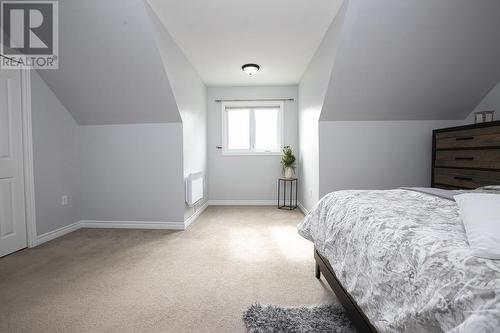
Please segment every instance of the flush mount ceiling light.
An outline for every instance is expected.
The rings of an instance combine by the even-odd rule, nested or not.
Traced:
[[[255,75],[260,68],[260,66],[256,64],[246,64],[242,66],[242,70],[246,73],[251,76]]]

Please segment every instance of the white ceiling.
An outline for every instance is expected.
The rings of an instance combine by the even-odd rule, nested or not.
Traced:
[[[339,8],[343,0],[160,0],[148,0],[152,7],[207,86],[268,85],[298,84],[307,66]],[[257,63],[262,67],[257,75],[250,77],[241,70],[241,66],[246,63]]]

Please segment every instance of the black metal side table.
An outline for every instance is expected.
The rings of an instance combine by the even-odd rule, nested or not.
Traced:
[[[285,209],[292,210],[298,207],[297,203],[298,193],[298,178],[278,178],[278,209]],[[281,205],[281,193],[283,193],[283,205]],[[288,192],[289,195],[288,200],[288,205],[287,202],[287,187],[289,187]],[[296,191],[293,191],[294,187]],[[294,197],[294,192],[296,193]]]

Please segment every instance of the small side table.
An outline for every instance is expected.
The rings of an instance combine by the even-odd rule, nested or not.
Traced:
[[[278,209],[282,209],[293,210],[297,208],[298,188],[298,178],[278,178]],[[281,205],[281,193],[283,193],[283,205]],[[289,187],[288,192],[289,195],[288,200],[288,205],[287,202],[287,187]],[[294,198],[293,192],[295,192],[295,196]],[[295,191],[292,190],[295,188]]]

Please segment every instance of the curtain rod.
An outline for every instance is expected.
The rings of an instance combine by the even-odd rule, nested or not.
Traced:
[[[215,99],[215,102],[243,102],[262,101],[292,101],[292,102],[296,100],[293,98],[257,98],[255,99]]]

